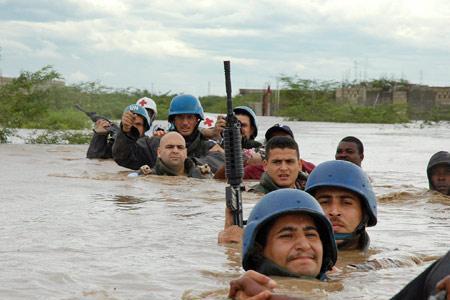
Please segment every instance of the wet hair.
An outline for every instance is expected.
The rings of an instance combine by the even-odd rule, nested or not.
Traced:
[[[364,152],[364,147],[361,141],[357,138],[353,136],[346,136],[348,137],[344,137],[340,142],[348,142],[355,143],[359,152],[359,154],[363,154]]]
[[[291,149],[296,150],[297,154],[297,158],[300,159],[300,157],[299,148],[297,143],[295,140],[288,136],[275,136],[270,139],[267,143],[265,147],[265,152],[266,150],[265,156],[266,160],[270,155],[270,151],[277,148],[284,149]]]

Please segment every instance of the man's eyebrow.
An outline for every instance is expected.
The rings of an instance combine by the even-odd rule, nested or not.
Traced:
[[[287,226],[282,227],[277,233],[278,234],[285,231],[293,232],[297,231],[297,228],[292,226],[287,225]],[[318,231],[317,227],[309,225],[302,228],[303,231],[309,231],[313,230],[314,231]]]
[[[297,229],[292,226],[287,225],[287,226],[282,227],[277,233],[277,234],[280,233],[284,231],[288,231],[293,232],[297,230]]]
[[[324,193],[319,196],[315,196],[317,197],[322,198],[331,198],[332,197],[331,193]]]
[[[303,229],[303,231],[309,231],[311,230],[318,231],[318,228],[315,226],[305,226]]]

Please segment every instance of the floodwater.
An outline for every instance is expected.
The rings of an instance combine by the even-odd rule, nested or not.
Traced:
[[[116,165],[113,161],[84,159],[88,145],[42,145],[2,144],[0,148],[1,163],[0,168],[0,299],[226,299],[228,281],[240,275],[240,247],[217,245],[217,233],[223,228],[224,196],[225,182],[173,177],[150,176],[134,178],[127,177],[129,171]],[[431,155],[440,150],[450,150],[450,125],[446,123],[427,125],[416,123],[400,125],[352,124],[294,122],[283,122],[292,128],[300,145],[301,157],[316,164],[333,159],[336,145],[343,136],[352,135],[359,137],[365,145],[365,159],[362,166],[372,179],[375,191],[379,199],[378,225],[368,230],[372,241],[369,255],[348,254],[340,257],[338,263],[341,271],[332,275],[332,281],[328,283],[314,283],[297,280],[280,279],[279,291],[314,299],[388,299],[424,269],[437,257],[446,253],[450,248],[450,198],[427,191],[426,166]],[[258,199],[256,195],[244,193],[244,213],[246,216]],[[283,121],[278,118],[260,118],[260,137],[270,125]],[[345,266],[350,263],[357,264],[370,261],[356,269]]]

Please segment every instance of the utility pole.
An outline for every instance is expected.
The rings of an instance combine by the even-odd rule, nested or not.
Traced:
[[[0,86],[3,85],[3,78],[1,65],[2,53],[2,48],[0,45]]]
[[[358,63],[355,59],[354,61],[354,78],[355,82],[358,82]]]
[[[367,77],[368,61],[368,58],[366,56],[364,66],[364,81],[367,81],[368,80]]]
[[[2,77],[1,60],[2,58],[2,48],[0,45],[0,77]]]

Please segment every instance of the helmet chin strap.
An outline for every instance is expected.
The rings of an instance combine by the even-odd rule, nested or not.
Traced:
[[[352,245],[351,244],[359,239],[361,235],[365,230],[366,224],[368,221],[368,217],[366,214],[354,231],[350,233],[336,233],[334,234],[336,242],[337,241],[342,241],[344,242],[337,246],[340,249],[344,249],[348,246]]]
[[[299,275],[288,270],[278,265],[269,259],[265,257],[261,256],[260,260],[261,260],[259,265],[256,269],[256,271],[265,275],[270,276],[295,277],[294,278],[308,279],[310,280],[315,278],[320,280],[324,280],[327,279],[325,273],[321,271],[316,277],[305,275]]]

